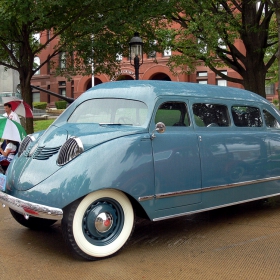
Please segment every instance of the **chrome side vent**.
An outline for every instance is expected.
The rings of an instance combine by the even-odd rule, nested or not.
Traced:
[[[35,138],[31,135],[27,135],[21,143],[18,151],[18,157],[20,157],[23,152],[26,151],[26,150],[28,146],[31,142],[35,141]]]
[[[75,137],[71,137],[61,146],[58,157],[57,162],[58,165],[64,165],[76,157],[84,151],[84,149],[82,143],[80,139]]]

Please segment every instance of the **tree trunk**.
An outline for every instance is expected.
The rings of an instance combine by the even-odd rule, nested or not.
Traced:
[[[275,9],[276,18],[277,22],[278,40],[279,43],[280,41],[280,1],[274,1]],[[280,51],[278,46],[277,60],[278,58],[278,86],[277,90],[278,94],[278,105],[280,109]]]
[[[246,73],[244,73],[243,79],[243,83],[244,89],[251,91],[263,97],[264,98],[266,98],[265,85],[265,83],[266,71],[261,69],[260,70],[254,71],[246,71]]]
[[[32,109],[32,90],[30,85],[31,81],[32,80],[27,77],[24,77],[24,73],[22,72],[20,72],[20,78],[21,92],[22,98]],[[28,134],[32,134],[34,131],[33,122],[33,118],[25,118],[25,119],[24,123],[22,123],[27,133]]]

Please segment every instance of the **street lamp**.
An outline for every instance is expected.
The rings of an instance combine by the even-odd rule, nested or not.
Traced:
[[[134,36],[130,41],[129,43],[130,49],[130,63],[135,69],[135,79],[138,80],[139,80],[139,69],[140,67],[143,63],[143,42],[141,38],[139,37],[139,33],[135,31]]]

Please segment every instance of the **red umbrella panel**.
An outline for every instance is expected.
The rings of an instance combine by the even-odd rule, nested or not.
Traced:
[[[18,114],[19,115],[26,118],[33,118],[33,113],[32,109],[27,103],[22,100],[18,99],[14,99],[7,97],[2,97],[3,102],[11,104],[12,110]]]

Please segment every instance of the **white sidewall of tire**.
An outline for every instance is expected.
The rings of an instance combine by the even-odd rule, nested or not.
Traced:
[[[125,244],[129,237],[133,228],[134,222],[134,215],[132,206],[129,200],[122,192],[112,189],[105,189],[107,190],[102,190],[88,194],[80,203],[76,210],[73,221],[73,234],[76,242],[79,248],[85,253],[91,256],[96,257],[105,257],[113,254],[116,252]],[[103,246],[98,246],[94,245],[87,241],[84,235],[82,228],[82,222],[84,214],[89,206],[91,204],[98,199],[102,198],[105,197],[111,198],[117,201],[121,206],[123,210],[124,216],[124,222],[123,227],[118,237],[111,243],[107,245]]]

